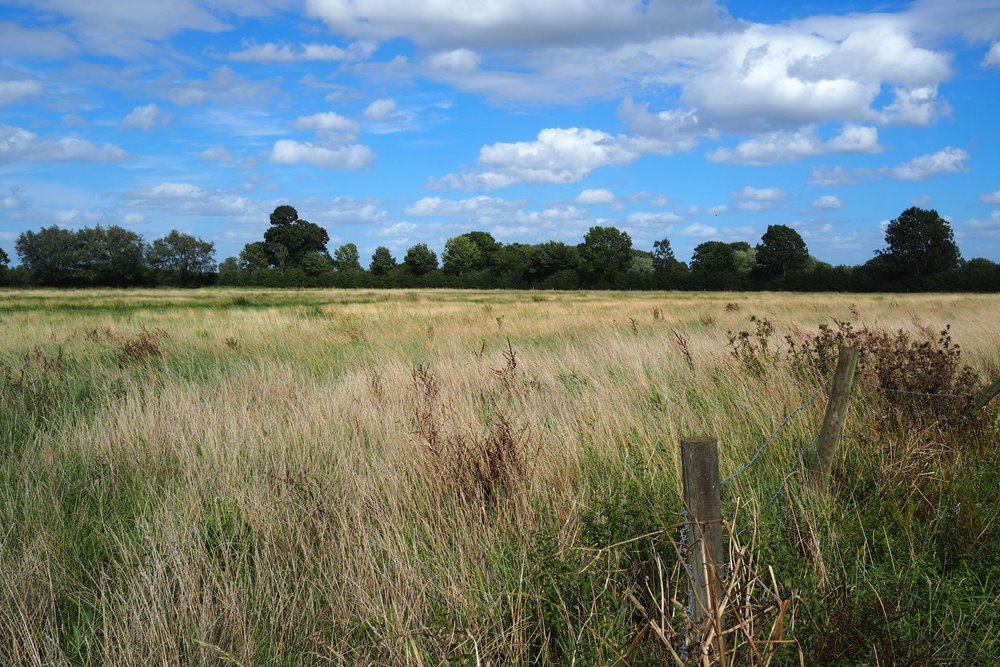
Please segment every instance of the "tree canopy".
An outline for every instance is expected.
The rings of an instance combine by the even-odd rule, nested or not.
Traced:
[[[890,222],[886,229],[885,239],[887,247],[875,253],[883,258],[884,266],[891,274],[899,276],[910,274],[917,276],[925,276],[949,270],[958,266],[961,258],[950,224],[939,215],[936,210],[926,210],[912,206]]]
[[[761,239],[761,243],[756,246],[756,264],[761,272],[765,275],[785,275],[790,271],[805,268],[809,260],[809,256],[807,246],[799,233],[791,227],[784,225],[769,225]]]

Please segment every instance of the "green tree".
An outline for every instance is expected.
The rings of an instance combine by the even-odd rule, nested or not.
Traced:
[[[5,270],[9,268],[10,259],[7,253],[0,247],[0,270]]]
[[[336,266],[333,260],[321,253],[315,251],[306,254],[303,258],[301,265],[304,272],[311,276],[317,276],[323,274],[332,272]]]
[[[595,283],[609,282],[627,271],[632,261],[632,242],[630,236],[625,232],[613,227],[594,226],[590,228],[584,237],[584,241],[580,248],[581,267],[587,273]]]
[[[444,271],[451,274],[460,275],[480,269],[483,264],[483,257],[479,246],[466,235],[460,235],[446,240],[442,258]]]
[[[700,244],[694,248],[690,267],[692,271],[705,274],[714,274],[730,272],[735,272],[735,254],[737,250],[732,244],[718,241],[708,241]]]
[[[478,247],[481,257],[481,268],[487,268],[492,266],[496,253],[503,249],[503,244],[496,240],[490,233],[483,231],[473,231],[463,234]]]
[[[580,254],[578,248],[561,242],[549,241],[530,247],[528,273],[529,278],[533,281],[540,282],[561,271],[576,271],[580,265]]]
[[[141,283],[146,268],[144,240],[139,234],[119,226],[103,227],[99,225],[93,228],[83,228],[76,232],[76,245],[79,254],[77,268],[81,282],[122,287]]]
[[[270,265],[280,268],[300,267],[303,259],[309,252],[317,252],[330,257],[326,246],[330,239],[327,231],[318,225],[298,218],[298,213],[292,206],[283,205],[277,207],[270,216],[271,226],[265,231],[264,242]]]
[[[358,272],[362,271],[359,251],[357,247],[354,243],[347,243],[337,248],[334,253],[333,262],[334,270],[341,273],[348,272]]]
[[[219,264],[218,269],[219,273],[228,272],[236,272],[240,270],[240,265],[239,260],[235,257],[230,256],[226,258]]]
[[[404,264],[413,275],[421,276],[437,268],[438,262],[436,254],[424,243],[419,243],[409,248],[404,258]]]
[[[25,231],[18,236],[15,247],[23,266],[32,272],[35,282],[45,285],[59,285],[68,283],[74,271],[78,270],[80,263],[80,255],[75,233],[55,226],[43,227],[38,231]]]
[[[669,274],[681,272],[685,269],[684,264],[676,259],[669,240],[665,238],[661,240],[655,241],[653,245],[654,249],[652,254],[655,271],[660,274]]]
[[[270,263],[267,248],[264,242],[259,241],[246,244],[240,253],[239,258],[240,269],[247,271],[257,271],[267,269]]]
[[[884,265],[892,274],[900,276],[911,273],[916,276],[924,276],[949,270],[958,267],[961,259],[958,247],[955,243],[951,226],[934,210],[926,210],[912,206],[888,224],[885,237],[887,247],[875,253],[884,259]]]
[[[790,271],[805,269],[809,262],[809,256],[806,244],[799,233],[794,229],[785,225],[770,225],[761,238],[761,243],[756,246],[756,264],[764,275],[774,276],[779,274],[784,276]]]
[[[190,235],[173,230],[165,236],[154,241],[147,247],[147,259],[150,267],[164,274],[170,282],[185,284],[193,282],[203,275],[211,272],[215,269],[214,244]]]
[[[397,263],[390,250],[384,246],[378,246],[373,253],[369,268],[370,272],[375,275],[384,275],[396,268]]]

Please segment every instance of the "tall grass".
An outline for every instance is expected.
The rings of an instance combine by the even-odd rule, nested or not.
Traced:
[[[983,379],[1000,370],[1000,299],[994,296],[541,293],[206,290],[198,291],[0,292],[0,661],[4,664],[668,664],[680,658],[687,588],[675,545],[682,520],[677,443],[682,434],[718,435],[724,476],[736,471],[823,377],[803,370],[779,341],[839,320],[921,336],[949,325],[963,362]],[[760,461],[723,489],[736,561],[743,573],[739,611],[757,625],[727,645],[741,664],[837,664],[927,664],[943,661],[989,664],[999,659],[998,472],[996,409],[958,430],[931,418],[915,425],[879,393],[859,390],[828,498],[803,491],[793,462],[818,429],[823,400],[796,416]],[[772,347],[749,367],[726,332],[757,331],[751,315],[774,326]]]

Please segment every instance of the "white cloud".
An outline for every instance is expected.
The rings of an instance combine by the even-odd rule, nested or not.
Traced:
[[[363,116],[367,119],[373,121],[385,121],[395,109],[396,105],[395,101],[391,99],[379,99],[370,103],[363,112]]]
[[[296,129],[317,131],[353,133],[358,131],[359,127],[357,122],[333,112],[325,112],[306,116],[301,116],[295,119],[292,124]]]
[[[236,161],[235,155],[229,150],[224,147],[211,147],[201,152],[198,157],[202,160],[209,161],[215,161],[225,163],[232,163]]]
[[[696,144],[700,134],[707,131],[702,127],[697,113],[693,111],[663,111],[656,113],[649,112],[647,103],[638,104],[628,97],[619,106],[618,115],[629,129],[643,139],[645,152],[668,154],[673,152],[690,150]]]
[[[576,202],[582,204],[609,204],[615,202],[615,197],[614,193],[607,189],[599,188],[601,189],[584,189],[576,198]]]
[[[441,179],[442,184],[461,189],[495,189],[519,183],[562,184],[579,182],[588,176],[593,170],[603,166],[628,164],[642,155],[633,141],[622,135],[614,136],[601,131],[574,127],[545,129],[539,132],[534,142],[498,143],[481,147],[478,163],[484,168],[473,171],[447,175]]]
[[[930,85],[908,88],[898,88],[894,89],[895,100],[879,111],[876,117],[882,124],[923,126],[928,126],[937,121],[940,117],[951,113],[950,106],[943,102],[938,102],[938,94],[937,85]]]
[[[886,178],[897,180],[926,180],[941,174],[966,172],[967,168],[966,163],[971,158],[965,150],[953,147],[947,147],[934,153],[918,156],[906,162],[892,166],[885,166],[873,169],[868,168],[846,169],[840,166],[830,167],[812,167],[809,183],[814,185],[829,186],[851,185],[867,180]]]
[[[980,194],[979,198],[983,203],[1000,205],[1000,189],[991,193]]]
[[[347,196],[339,196],[320,208],[319,212],[314,217],[317,221],[339,224],[366,223],[380,222],[386,220],[388,216],[387,212],[381,209],[375,201],[360,200]]]
[[[136,107],[127,115],[122,120],[119,124],[119,127],[125,129],[140,129],[145,131],[149,131],[168,124],[170,120],[170,116],[154,103]]]
[[[30,97],[36,96],[41,94],[43,90],[40,82],[32,80],[6,80],[0,82],[0,106],[11,104]]]
[[[307,163],[318,167],[339,170],[355,170],[362,169],[370,165],[374,159],[374,152],[367,146],[359,144],[349,144],[331,147],[320,146],[307,142],[301,142],[290,140],[279,140],[274,144],[270,157],[272,162],[283,164]]]
[[[952,147],[948,147],[933,154],[919,156],[905,163],[889,168],[886,174],[892,178],[900,180],[925,180],[937,175],[947,173],[956,173],[966,171],[966,163],[970,157],[966,151]]]
[[[217,217],[229,217],[245,220],[253,220],[265,215],[258,204],[240,195],[218,189],[205,189],[194,184],[183,182],[163,182],[152,187],[135,190],[128,193],[123,197],[123,203],[130,208],[147,208],[163,210],[178,214]]]
[[[478,67],[480,63],[480,56],[473,51],[469,49],[462,48],[449,51],[441,52],[434,54],[426,59],[426,63],[431,67],[437,69],[449,70],[459,72],[474,72]]]
[[[709,238],[717,235],[719,231],[717,227],[706,225],[699,223],[693,223],[676,232],[677,235],[686,237],[703,238]]]
[[[668,225],[682,220],[681,216],[672,212],[633,212],[627,216],[626,222],[632,225]]]
[[[835,153],[876,153],[882,150],[878,143],[877,129],[873,127],[850,125],[846,125],[839,135],[825,142],[819,139],[812,127],[797,131],[782,131],[763,134],[740,143],[732,148],[720,148],[707,154],[708,159],[714,162],[754,165],[758,166],[783,162],[791,162],[805,157]]]
[[[374,52],[375,46],[372,42],[355,42],[344,48],[334,45],[326,44],[306,43],[297,45],[269,43],[259,44],[252,42],[245,42],[243,50],[228,54],[229,60],[265,63],[286,63],[304,61],[350,61],[367,59]]]
[[[425,197],[406,207],[405,214],[418,217],[438,216],[445,217],[465,216],[474,215],[478,217],[484,214],[489,215],[502,215],[514,210],[519,206],[515,203],[504,199],[482,195],[470,198],[458,200],[446,199],[439,197]]]
[[[127,213],[122,219],[123,224],[130,225],[139,224],[145,220],[145,215],[138,213]]]
[[[989,51],[983,59],[981,64],[983,67],[996,66],[1000,66],[1000,42],[994,42]]]
[[[166,97],[176,104],[186,106],[203,104],[211,100],[224,103],[235,103],[250,100],[266,100],[275,94],[276,90],[272,82],[251,80],[239,75],[226,65],[213,70],[208,79],[182,82],[167,90]]]
[[[323,19],[335,33],[362,36],[383,40],[402,37],[427,45],[462,45],[475,44],[487,46],[567,44],[616,41],[709,28],[717,23],[719,11],[713,0],[666,0],[648,4],[640,0],[565,0],[555,3],[532,0],[507,0],[503,2],[481,2],[477,0],[442,0],[434,2],[415,2],[403,0],[306,0],[307,13]]]
[[[68,37],[57,29],[41,29],[27,28],[9,21],[1,21],[0,26],[0,44],[4,45],[4,51],[6,55],[11,56],[17,55],[31,57],[59,59],[77,52],[77,45]]]
[[[96,144],[87,140],[71,137],[56,139],[41,139],[35,134],[22,128],[0,124],[0,164],[19,162],[65,162],[69,161],[92,162],[124,160],[130,158],[125,150],[110,143]]]
[[[843,205],[840,199],[835,195],[824,195],[812,201],[811,205],[815,208],[824,209],[837,209],[842,208]]]
[[[783,190],[778,188],[755,188],[751,186],[747,186],[741,191],[732,193],[732,197],[738,209],[746,211],[762,211],[771,210],[787,197],[787,193]]]

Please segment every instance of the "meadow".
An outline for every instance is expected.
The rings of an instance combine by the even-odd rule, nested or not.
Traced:
[[[534,292],[423,290],[222,290],[0,290],[0,663],[6,665],[143,665],[880,664],[1000,664],[1000,466],[997,399],[973,418],[964,417],[965,397],[1000,374],[1000,295]],[[678,441],[701,433],[718,437],[723,478],[723,504],[735,582],[726,645],[685,646],[687,587],[676,544],[683,521]],[[862,348],[862,367],[828,494],[808,490],[798,470],[824,414],[825,388],[742,470],[781,422],[829,378],[830,351],[845,340]]]

